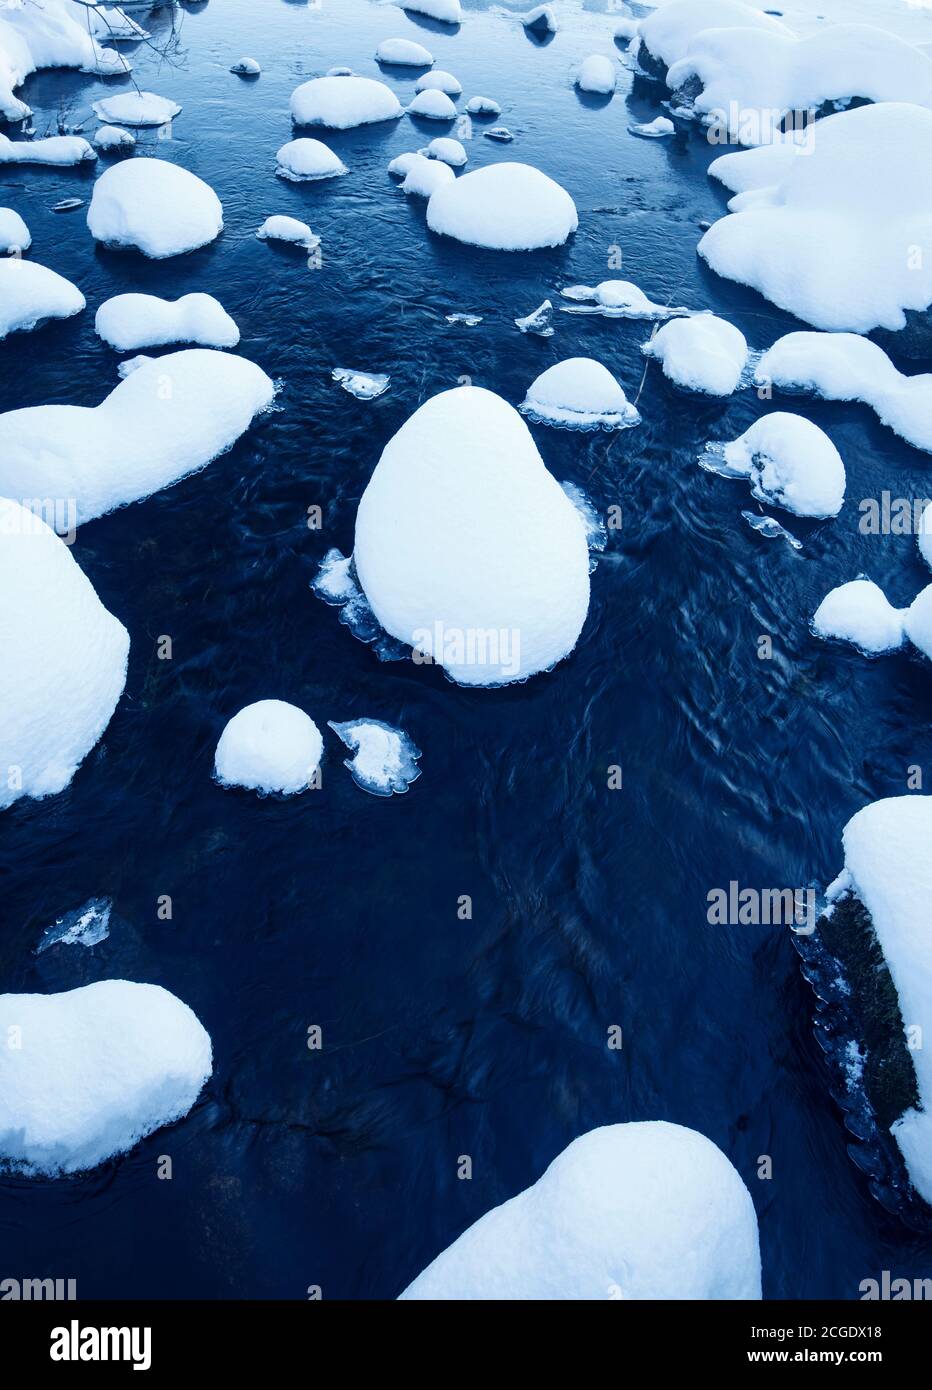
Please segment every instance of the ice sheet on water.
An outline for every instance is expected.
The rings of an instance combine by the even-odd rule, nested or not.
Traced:
[[[361,400],[375,399],[387,391],[391,378],[385,374],[368,374],[345,368],[334,368],[331,373],[332,379],[340,384],[344,390]]]
[[[630,134],[643,138],[653,139],[662,138],[674,134],[676,128],[673,121],[666,117],[658,117],[651,121],[644,123],[632,123],[627,127]]]
[[[751,528],[768,539],[784,538],[795,550],[802,550],[802,543],[771,516],[759,514],[749,510],[742,510],[741,514]]]
[[[607,543],[607,528],[603,519],[596,510],[592,501],[583,488],[568,480],[564,480],[561,484],[562,489],[575,508],[583,523],[590,554],[589,570],[591,574],[598,565],[597,555],[605,551]]]
[[[410,649],[389,635],[379,623],[358,583],[352,555],[346,557],[335,547],[325,554],[317,574],[310,584],[311,591],[328,604],[341,609],[340,621],[356,638],[373,647],[380,661],[392,661],[406,658]]]
[[[606,280],[595,286],[577,285],[564,288],[561,292],[563,298],[575,301],[570,305],[561,306],[562,313],[599,314],[608,317],[649,320],[690,315],[690,310],[683,306],[662,305],[653,301],[633,282],[618,280]]]
[[[515,318],[515,324],[522,333],[528,333],[547,338],[553,336],[554,330],[552,325],[553,307],[552,302],[548,299],[529,315],[523,318]]]
[[[36,954],[40,954],[57,944],[66,945],[79,944],[87,948],[94,946],[109,936],[112,901],[106,898],[93,898],[79,908],[65,914],[44,930],[36,949]]]
[[[483,316],[471,313],[455,312],[445,316],[447,322],[451,324],[458,324],[473,327],[483,322]]]
[[[344,764],[349,770],[358,786],[374,795],[385,797],[406,792],[411,783],[421,775],[421,769],[417,765],[421,752],[406,732],[378,720],[355,720],[342,723],[328,721],[330,727],[353,754],[352,758],[345,759]]]
[[[497,126],[483,132],[484,137],[499,142],[511,142],[515,138],[511,131],[505,126]]]

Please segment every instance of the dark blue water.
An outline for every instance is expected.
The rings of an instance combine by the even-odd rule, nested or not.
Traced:
[[[366,0],[213,0],[149,17],[160,40],[174,19],[179,43],[169,62],[143,46],[134,51],[139,84],[184,104],[172,139],[153,150],[209,180],[224,202],[226,231],[211,248],[161,264],[96,248],[79,213],[52,214],[61,197],[90,194],[94,174],[26,168],[0,170],[0,199],[26,216],[37,258],[77,282],[89,300],[83,316],[0,344],[0,409],[54,401],[94,405],[116,384],[116,358],[93,334],[95,307],[119,291],[214,292],[243,329],[241,351],[282,382],[281,407],[199,476],[81,529],[73,553],[132,637],[128,687],[104,738],[62,796],[12,807],[0,821],[0,989],[49,992],[112,976],[160,983],[189,1003],[214,1038],[215,1075],[188,1119],[91,1175],[59,1182],[0,1179],[0,1274],[77,1278],[79,1296],[282,1297],[392,1297],[476,1217],[529,1184],[573,1137],[601,1123],[662,1118],[697,1128],[721,1146],[745,1178],[759,1212],[766,1297],[855,1297],[864,1277],[929,1275],[932,1243],[884,1211],[846,1151],[846,1133],[812,1029],[813,1000],[786,929],[709,927],[706,896],[711,887],[824,885],[841,868],[840,829],[866,800],[904,792],[909,763],[932,771],[929,670],[906,654],[873,661],[811,639],[807,621],[825,591],[865,570],[902,605],[928,580],[910,538],[859,535],[857,499],[926,492],[929,464],[858,406],[813,403],[804,410],[833,437],[848,466],[848,502],[837,521],[788,521],[804,550],[754,534],[740,517],[748,490],[700,471],[694,460],[707,439],[733,439],[770,406],[751,392],[711,405],[677,394],[652,365],[639,400],[643,426],[612,437],[533,429],[549,468],[625,515],[593,577],[591,614],[572,659],[519,688],[460,690],[433,668],[380,663],[307,588],[326,549],[351,550],[356,504],[386,441],[422,401],[466,375],[516,404],[544,366],[579,353],[604,360],[634,396],[642,375],[643,324],[558,314],[552,340],[519,336],[512,323],[562,286],[622,274],[654,297],[725,314],[761,349],[798,324],[751,292],[716,279],[695,256],[700,221],[721,214],[725,196],[704,174],[713,151],[701,138],[649,142],[627,136],[627,123],[660,114],[653,95],[624,76],[610,104],[580,100],[570,81],[572,63],[607,44],[614,25],[603,0],[563,6],[578,27],[542,47],[484,0],[464,0],[469,22],[454,34]],[[420,38],[471,93],[498,97],[515,144],[470,143],[471,166],[520,157],[560,180],[578,201],[581,229],[565,249],[518,257],[471,251],[428,234],[421,200],[404,198],[384,169],[438,130],[409,120],[327,137],[352,173],[327,185],[289,185],[274,177],[274,152],[290,135],[287,99],[297,82],[341,63],[373,76],[376,42],[391,35]],[[321,790],[284,803],[219,790],[210,774],[221,727],[242,704],[269,696],[298,703],[319,723],[368,715],[405,727],[423,751],[422,777],[403,798],[365,796],[341,766],[343,747],[329,738]],[[34,956],[42,929],[64,912],[98,895],[114,899],[111,937],[91,951],[62,946]],[[76,120],[103,91],[98,79],[60,71],[35,76],[24,87],[41,132],[66,99]],[[323,238],[323,268],[254,239],[260,221],[279,211],[304,218]],[[334,365],[392,373],[390,393],[359,403],[328,380]],[[262,79],[247,84],[226,71],[244,53],[261,60]],[[479,329],[449,328],[442,316],[458,309],[485,315]],[[173,636],[174,661],[156,659],[159,635]],[[608,765],[622,764],[623,791],[607,790]],[[622,1052],[605,1047],[610,1024],[624,1027]],[[323,1027],[323,1051],[306,1049],[309,1025]],[[311,504],[325,511],[321,533],[304,524]],[[173,1181],[156,1179],[161,1154],[173,1156]],[[760,1154],[773,1156],[773,1180],[757,1179]],[[473,896],[473,920],[457,919],[460,895]],[[759,636],[773,637],[774,659],[758,660]],[[456,1178],[462,1154],[473,1157],[472,1181]],[[623,248],[623,271],[608,270],[611,246]],[[173,898],[171,922],[156,915],[162,894]],[[406,99],[414,78],[388,78]]]

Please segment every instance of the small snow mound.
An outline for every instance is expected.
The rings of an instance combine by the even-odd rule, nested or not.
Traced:
[[[95,331],[108,345],[120,352],[134,352],[140,349],[180,343],[190,343],[213,348],[233,348],[239,343],[240,335],[237,325],[214,297],[203,293],[192,293],[173,301],[146,294],[128,293],[110,298],[98,309],[95,320]]]
[[[355,782],[363,789],[377,796],[385,797],[406,792],[408,788],[422,773],[417,765],[422,753],[404,731],[377,720],[355,720],[342,723],[329,721],[329,726],[354,755],[343,763],[350,771]]]
[[[419,153],[409,167],[401,187],[406,194],[430,198],[437,189],[455,180],[453,169],[446,163],[428,158]]]
[[[415,92],[419,93],[429,90],[438,90],[452,98],[461,96],[463,89],[458,79],[448,71],[437,69],[420,76],[415,85]]]
[[[292,182],[317,181],[346,175],[349,171],[337,155],[322,142],[311,138],[299,138],[286,143],[277,151],[277,175]]]
[[[632,282],[617,280],[607,280],[594,287],[580,285],[567,287],[560,292],[564,298],[574,301],[572,307],[564,306],[562,312],[600,314],[606,317],[617,317],[630,319],[651,320],[687,315],[691,312],[682,306],[676,307],[654,303]]]
[[[872,581],[862,578],[841,585],[830,591],[817,608],[812,621],[813,631],[821,638],[850,642],[863,652],[872,655],[897,649],[903,645],[906,636],[902,613],[891,605],[882,590]]]
[[[521,17],[521,22],[525,28],[538,35],[555,34],[558,30],[558,22],[552,6],[548,4],[541,4],[533,8]]]
[[[92,109],[100,121],[107,123],[139,127],[157,127],[166,125],[181,113],[183,108],[175,102],[150,92],[129,92],[106,98],[92,104]]]
[[[87,225],[95,239],[108,246],[134,248],[153,259],[161,259],[190,252],[212,242],[223,229],[223,210],[219,199],[210,186],[187,170],[161,159],[135,158],[111,166],[97,179],[87,216]]]
[[[417,163],[419,159],[423,157],[420,152],[405,152],[391,160],[388,166],[388,173],[399,178],[404,178]]]
[[[39,264],[13,255],[0,261],[0,341],[13,331],[30,331],[47,320],[68,318],[82,311],[86,305],[85,297],[77,287],[57,273]]]
[[[644,123],[633,123],[628,126],[629,133],[638,137],[652,139],[667,137],[675,133],[676,128],[673,121],[666,117],[658,117],[651,121]]]
[[[846,481],[844,464],[833,443],[821,429],[804,417],[784,412],[774,412],[760,418],[737,439],[721,447],[711,446],[699,461],[704,467],[723,476],[748,478],[754,497],[800,515],[825,518],[837,515],[843,504]]]
[[[97,160],[96,152],[86,139],[76,136],[54,136],[32,140],[12,141],[5,135],[0,134],[0,164],[30,164],[69,167]]]
[[[611,95],[616,89],[616,68],[613,60],[600,54],[593,54],[584,60],[576,74],[576,86],[583,92],[599,95]]]
[[[255,234],[259,240],[277,240],[296,245],[307,251],[312,251],[320,246],[321,238],[311,230],[309,225],[298,219],[284,215],[274,215],[265,220]]]
[[[395,119],[403,114],[402,108],[393,91],[383,83],[373,79],[352,75],[348,76],[315,78],[297,87],[291,96],[291,113],[293,122],[299,126],[322,126],[334,129],[345,129]]]
[[[115,151],[128,152],[136,146],[136,137],[129,131],[115,125],[106,125],[99,128],[94,134],[94,144],[97,149],[104,152],[111,152]]]
[[[431,67],[434,62],[433,56],[422,44],[406,39],[387,39],[380,43],[375,55],[376,59],[379,63],[396,66]]]
[[[193,1012],[175,996],[159,986],[108,979],[60,994],[0,994],[0,1031],[20,1030],[28,1045],[0,1050],[0,1165],[10,1170],[53,1177],[87,1170],[133,1148],[145,1136],[182,1118],[192,1107],[212,1072],[211,1039]]]
[[[458,114],[452,99],[443,92],[436,89],[428,89],[420,92],[416,95],[406,109],[408,114],[426,119],[442,121],[454,120]]]
[[[928,658],[932,661],[932,583],[924,588],[905,611],[903,617],[906,633],[912,643]]]
[[[426,152],[429,158],[441,161],[454,168],[463,167],[468,161],[468,155],[462,143],[455,139],[447,137],[439,137],[432,140],[428,146]]]
[[[225,726],[216,749],[214,769],[215,778],[224,787],[241,787],[264,794],[296,795],[314,785],[323,749],[322,737],[314,721],[302,710],[291,704],[275,699],[256,702],[240,710]]]
[[[28,250],[32,243],[31,235],[27,226],[22,218],[15,210],[0,206],[0,255],[18,255]]]
[[[437,191],[429,201],[427,215],[428,225],[433,231],[482,248],[511,251],[539,249],[563,244],[578,227],[578,216],[575,204],[567,191],[536,168],[523,163],[503,162],[469,172]]]
[[[483,96],[474,96],[467,101],[465,108],[466,112],[471,115],[494,117],[500,116],[502,111],[501,105],[494,99]]]
[[[451,24],[461,24],[463,17],[460,0],[400,0],[401,8],[412,13],[417,13],[441,22]]]
[[[231,65],[230,72],[236,75],[242,76],[255,77],[261,75],[262,71],[261,65],[256,59],[249,57],[243,57]]]
[[[624,391],[613,375],[602,363],[590,358],[571,358],[556,364],[539,375],[529,389],[520,411],[536,422],[576,430],[615,430],[628,428],[640,423],[640,414],[628,401]]]
[[[717,397],[729,396],[736,390],[741,381],[748,357],[748,345],[742,333],[730,323],[711,314],[699,314],[686,318],[678,318],[664,324],[642,348],[644,355],[658,360],[662,365],[665,376],[682,388]]]

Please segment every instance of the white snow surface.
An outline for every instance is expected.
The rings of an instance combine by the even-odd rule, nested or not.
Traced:
[[[563,312],[584,313],[597,313],[609,317],[651,320],[689,314],[688,310],[682,306],[672,307],[653,302],[634,282],[618,280],[606,280],[593,287],[582,285],[566,287],[561,292],[562,297],[574,301],[573,308],[565,308]]]
[[[672,0],[640,21],[639,32],[641,41],[653,56],[669,66],[686,56],[694,39],[705,30],[754,29],[775,35],[790,35],[791,31],[777,19],[737,0]]]
[[[277,174],[281,177],[294,182],[322,180],[347,174],[348,169],[334,152],[325,143],[312,138],[302,137],[286,143],[277,152]]]
[[[487,1213],[464,1232],[400,1296],[409,1300],[591,1300],[710,1299],[755,1300],[761,1298],[761,1271],[757,1223],[752,1199],[737,1171],[717,1146],[694,1130],[665,1122],[615,1124],[587,1132],[568,1146],[531,1187]]]
[[[580,90],[591,94],[608,95],[615,91],[616,83],[616,66],[613,60],[600,54],[592,54],[583,61],[578,70],[576,77],[576,84]]]
[[[401,186],[404,192],[429,199],[438,188],[453,181],[455,177],[453,170],[447,163],[418,154],[410,164]]]
[[[375,57],[378,62],[397,66],[430,67],[434,64],[433,55],[423,45],[408,39],[384,39],[378,46]]]
[[[84,296],[76,286],[57,273],[35,262],[15,256],[8,256],[0,260],[0,341],[12,332],[30,330],[46,320],[68,318],[82,311],[86,302]]]
[[[297,245],[309,251],[316,249],[320,244],[320,237],[312,231],[309,225],[298,219],[285,215],[273,215],[265,220],[256,233],[257,238],[263,240],[279,240]]]
[[[471,171],[436,192],[429,201],[427,212],[428,226],[434,231],[483,248],[510,251],[527,250],[562,245],[578,227],[578,214],[572,198],[563,187],[534,167],[522,163],[502,162]]]
[[[219,199],[210,186],[189,171],[166,160],[136,157],[111,166],[96,181],[87,216],[87,225],[95,239],[109,246],[135,248],[151,258],[160,259],[187,253],[213,241],[223,229],[223,210]]]
[[[860,578],[832,589],[821,602],[813,617],[813,629],[819,637],[850,642],[863,652],[873,655],[897,649],[903,645],[906,637],[902,613],[891,605],[880,587],[868,579]]]
[[[37,511],[0,496],[0,809],[24,796],[37,798],[57,794],[69,784],[81,762],[103,734],[125,686],[129,636],[124,627],[104,606],[68,548]]]
[[[458,140],[447,137],[439,137],[432,140],[429,144],[426,151],[429,158],[441,161],[455,168],[464,166],[468,161],[468,155],[462,143]]]
[[[923,589],[904,612],[903,617],[905,631],[911,642],[928,658],[932,661],[932,583]]]
[[[253,77],[261,75],[262,69],[257,59],[246,56],[234,62],[230,69],[231,73],[236,75]]]
[[[548,33],[555,34],[559,27],[555,11],[550,4],[541,4],[532,8],[521,17],[522,24],[526,27],[543,34]]]
[[[157,127],[167,125],[182,111],[182,107],[172,100],[147,91],[132,91],[115,95],[93,103],[92,108],[96,116],[103,122],[136,127]]]
[[[13,209],[0,206],[0,255],[9,255],[27,251],[31,245],[32,239],[28,227],[20,215]]]
[[[87,140],[78,136],[53,136],[30,140],[11,141],[7,136],[0,134],[0,164],[31,164],[67,167],[95,161],[97,157],[93,148]]]
[[[191,1009],[170,992],[155,985],[108,979],[60,994],[0,994],[0,1030],[21,1029],[22,1047],[0,1049],[0,1166],[51,1177],[87,1170],[133,1148],[144,1137],[188,1113],[212,1072],[211,1039]]]
[[[406,109],[408,114],[439,121],[447,121],[455,119],[457,115],[457,110],[452,99],[441,90],[434,88],[428,88],[417,93]]]
[[[215,752],[214,776],[220,784],[229,787],[241,787],[264,794],[295,795],[308,789],[319,766],[323,748],[322,735],[314,722],[300,707],[275,699],[267,699],[243,707],[225,726]]]
[[[446,70],[438,69],[424,74],[416,82],[414,90],[418,93],[428,90],[438,90],[453,98],[461,95],[463,89],[461,84],[455,76]]]
[[[848,821],[843,834],[845,870],[827,892],[831,901],[850,887],[868,911],[898,996],[904,1029],[919,1027],[926,1038],[932,1025],[932,953],[929,942],[929,903],[932,898],[932,797],[914,794],[878,800],[865,806]],[[892,1124],[891,1131],[902,1153],[912,1183],[926,1202],[932,1203],[932,1054],[928,1047],[910,1047],[909,1055],[914,1067],[922,1109],[909,1109]]]
[[[98,128],[94,135],[93,142],[96,148],[105,152],[116,150],[128,151],[135,147],[136,137],[129,131],[115,125],[106,125]]]
[[[905,309],[925,310],[932,301],[932,111],[911,104],[889,102],[852,109],[819,121],[810,152],[790,157],[775,183],[771,163],[756,160],[746,168],[753,184],[737,175],[746,190],[730,200],[730,213],[706,231],[697,252],[721,275],[754,288],[778,306],[821,329],[865,333],[878,327],[896,330],[906,325]],[[727,156],[735,168],[757,152]]]
[[[0,495],[19,498],[48,497],[75,499],[77,525],[149,495],[206,466],[235,443],[257,415],[271,404],[276,388],[259,366],[231,354],[195,347],[150,360],[122,381],[97,408],[62,405],[28,407],[0,414]]]
[[[642,348],[644,355],[660,361],[665,375],[676,384],[686,389],[718,397],[730,396],[737,388],[747,361],[748,346],[743,334],[730,323],[711,314],[697,314],[686,318],[675,318],[664,324]]]
[[[745,476],[750,480],[754,497],[800,515],[824,518],[837,515],[843,504],[846,481],[844,464],[835,446],[825,433],[805,417],[785,412],[774,412],[761,417],[737,439],[724,446],[725,463],[735,476]]]
[[[442,665],[456,682],[468,685],[501,685],[546,670],[573,650],[585,620],[589,599],[588,547],[579,515],[545,465],[521,416],[496,394],[478,387],[460,387],[434,396],[417,410],[388,443],[361,499],[357,513],[354,558],[358,578],[377,620],[391,635]]]
[[[539,375],[530,387],[520,410],[534,421],[566,428],[588,430],[601,428],[608,430],[624,428],[640,423],[640,415],[628,401],[621,385],[603,364],[592,358],[569,358],[552,366]]]
[[[120,352],[134,352],[141,349],[179,343],[190,343],[205,347],[230,348],[239,344],[240,334],[237,325],[215,297],[202,293],[191,293],[173,301],[146,294],[126,293],[107,300],[98,309],[95,320],[95,330],[108,345]]]
[[[404,793],[410,784],[420,776],[421,770],[416,764],[422,753],[404,731],[377,720],[355,720],[342,723],[329,721],[329,726],[354,755],[343,763],[350,771],[358,786],[375,795],[383,796]]]
[[[402,108],[393,91],[383,83],[373,79],[351,75],[343,77],[330,76],[313,79],[298,86],[291,96],[291,113],[293,122],[299,126],[322,126],[334,129],[346,129],[393,119],[402,116]]]
[[[418,13],[442,22],[453,24],[462,23],[463,15],[460,0],[399,0],[402,9],[414,13]]]
[[[474,96],[467,101],[465,109],[468,114],[473,115],[500,116],[502,108],[495,99],[483,96]]]
[[[882,422],[915,447],[932,453],[932,373],[905,376],[894,365],[882,348],[867,339],[853,333],[821,333],[800,331],[783,336],[762,356],[755,370],[755,383],[768,384],[790,392],[814,393],[831,400],[863,402],[875,411]]]
[[[100,46],[78,7],[63,0],[7,0],[0,10],[0,115],[11,121],[20,121],[30,114],[30,108],[13,93],[30,74],[40,69],[57,67],[76,68],[95,75],[106,76],[129,73],[132,65],[113,49]]]

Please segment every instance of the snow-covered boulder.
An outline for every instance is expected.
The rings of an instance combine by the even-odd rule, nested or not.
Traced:
[[[461,24],[463,16],[460,0],[399,0],[403,9],[447,24]]]
[[[427,213],[428,226],[435,232],[483,248],[509,251],[528,250],[562,245],[578,227],[578,215],[574,201],[563,187],[534,167],[522,163],[502,162],[474,170],[437,191],[429,202]]]
[[[257,702],[243,708],[226,724],[216,748],[214,774],[220,784],[229,787],[242,787],[264,794],[295,795],[314,785],[323,747],[321,734],[313,720],[301,709],[283,701],[272,699]]]
[[[193,1012],[175,996],[159,986],[110,979],[59,994],[0,994],[0,1034],[21,1041],[0,1048],[0,1167],[52,1177],[87,1170],[133,1148],[145,1136],[182,1118],[191,1109],[212,1072],[211,1039]]]
[[[255,234],[259,240],[278,240],[298,246],[307,251],[314,251],[320,244],[321,238],[313,232],[309,225],[298,219],[284,215],[274,215],[265,220]]]
[[[288,142],[279,149],[276,155],[278,176],[294,182],[314,181],[347,175],[348,169],[339,158],[324,142],[310,138],[300,138]]]
[[[755,371],[755,384],[773,386],[789,392],[812,393],[831,400],[863,402],[875,411],[882,422],[915,447],[932,453],[932,373],[910,376],[902,375],[879,345],[856,334],[842,333],[793,332],[779,339],[761,358]]]
[[[328,77],[311,79],[297,87],[291,96],[291,114],[293,122],[299,126],[322,126],[334,129],[344,129],[395,119],[403,114],[401,105],[391,89],[379,81],[358,76]]]
[[[7,136],[0,134],[0,164],[32,164],[62,167],[71,167],[97,160],[96,152],[86,139],[76,136],[54,136],[31,140],[12,141]]]
[[[520,411],[534,421],[568,429],[589,430],[597,429],[612,430],[627,428],[639,424],[641,417],[614,376],[602,363],[590,358],[571,358],[555,364],[538,376],[529,389]]]
[[[103,605],[69,549],[35,509],[0,496],[0,809],[23,797],[45,797],[62,791],[71,781],[80,763],[102,736],[125,686],[129,637],[124,627]],[[41,489],[38,481],[31,484],[30,498]],[[50,517],[66,528],[66,519]]]
[[[711,314],[697,314],[686,318],[677,318],[665,323],[641,349],[645,356],[653,358],[661,363],[665,376],[683,389],[719,397],[729,396],[737,389],[747,361],[748,346],[743,334],[730,323]]]
[[[664,1122],[616,1124],[592,1130],[568,1145],[534,1185],[489,1212],[472,1225],[405,1290],[401,1299],[420,1300],[755,1300],[761,1297],[761,1271],[757,1223],[752,1199],[738,1172],[716,1145],[694,1130]]]
[[[466,102],[465,110],[470,115],[490,117],[497,117],[501,115],[502,108],[497,100],[480,95],[471,98]]]
[[[607,280],[594,287],[579,285],[564,288],[561,292],[562,297],[572,301],[572,305],[564,307],[564,312],[600,314],[604,316],[645,320],[653,320],[688,315],[690,311],[682,306],[673,307],[652,302],[638,286],[631,282],[619,280]]]
[[[455,176],[452,168],[447,163],[418,154],[409,166],[401,186],[404,193],[429,199],[437,189],[453,181]]]
[[[426,152],[429,158],[441,161],[454,168],[463,167],[468,161],[468,156],[462,143],[455,139],[447,137],[439,137],[432,140],[428,146]]]
[[[146,91],[133,91],[112,96],[93,103],[91,108],[101,122],[138,127],[157,127],[167,125],[184,109],[174,101]]]
[[[129,131],[115,125],[106,125],[99,128],[94,134],[93,143],[97,150],[107,153],[113,152],[128,153],[136,146],[136,137]]]
[[[491,391],[463,386],[437,395],[423,404],[388,443],[360,501],[356,522],[354,559],[358,578],[375,616],[387,633],[415,649],[415,659],[442,664],[455,681],[468,685],[501,685],[549,669],[574,649],[587,614],[589,598],[589,557],[584,529],[575,508],[545,466],[527,427],[514,409]]]
[[[775,35],[791,36],[792,31],[773,17],[739,0],[671,0],[641,20],[639,27],[640,46],[637,59],[643,71],[662,79],[666,76],[667,68],[686,55],[695,39],[705,30],[738,29],[756,29]]]
[[[823,518],[837,515],[843,504],[846,481],[844,464],[833,443],[823,431],[806,418],[785,412],[774,412],[760,418],[737,439],[717,449],[712,445],[700,462],[725,476],[748,478],[755,498],[801,515]],[[715,460],[723,456],[723,467],[718,467]]]
[[[190,343],[213,348],[231,348],[239,344],[240,334],[235,322],[214,297],[203,293],[190,293],[174,301],[140,293],[126,293],[107,300],[98,309],[95,320],[95,330],[108,345],[120,352],[134,352],[140,349],[179,343]]]
[[[420,159],[426,157],[420,152],[405,152],[392,159],[387,167],[388,173],[398,178],[404,179],[411,170],[416,166]]]
[[[813,630],[818,637],[850,642],[863,652],[873,655],[897,649],[903,645],[906,636],[903,621],[903,614],[892,606],[879,586],[867,579],[860,578],[832,589],[821,602],[814,615],[812,623]]]
[[[0,255],[17,255],[28,250],[32,242],[31,234],[26,224],[20,215],[13,209],[0,206]]]
[[[388,39],[380,42],[375,55],[376,61],[380,63],[395,66],[420,67],[431,67],[434,62],[433,55],[422,44],[406,39]]]
[[[262,74],[262,69],[260,64],[256,59],[249,57],[243,57],[232,64],[230,70],[233,74],[245,77],[256,77]]]
[[[433,120],[448,121],[455,119],[457,115],[457,110],[452,99],[443,92],[436,89],[427,89],[418,93],[412,100],[407,108],[407,114]]]
[[[94,238],[108,246],[136,248],[151,258],[160,259],[187,253],[213,241],[223,229],[223,210],[219,199],[209,185],[187,170],[162,159],[135,158],[109,167],[96,182],[87,217],[87,224]]]
[[[18,0],[9,0],[0,9],[0,115],[10,121],[19,121],[30,115],[30,108],[14,95],[14,89],[22,84],[28,76],[39,69],[59,67],[74,68],[100,76],[125,75],[131,71],[131,64],[115,50],[100,46],[94,24],[89,27],[85,11],[83,19],[76,6],[63,4],[61,0],[31,0],[25,4]]]
[[[912,1184],[926,1203],[932,1205],[932,1052],[921,1044],[932,1016],[932,956],[929,945],[929,902],[932,897],[932,797],[913,794],[878,800],[864,807],[848,821],[843,834],[844,870],[826,892],[832,908],[827,927],[840,923],[836,936],[856,943],[846,981],[865,1015],[885,1022],[890,1037],[876,1042],[877,1060],[868,1053],[864,1073],[872,1109],[885,1120],[902,1156]],[[895,995],[892,1008],[883,992],[887,966]],[[879,969],[865,943],[879,946],[883,962]],[[867,912],[867,923],[857,913],[858,904]],[[822,918],[820,936],[826,928]]]
[[[32,261],[10,256],[0,261],[0,341],[12,332],[30,330],[46,320],[68,318],[82,311],[86,302],[84,296],[76,286],[57,273]]]
[[[259,367],[242,358],[209,349],[188,349],[146,362],[123,381],[95,408],[60,405],[29,407],[0,414],[0,495],[11,497],[50,497],[75,499],[77,525],[145,497],[206,466],[235,443],[256,416],[273,402],[275,385]]]
[[[576,86],[583,92],[599,95],[611,95],[616,89],[616,68],[613,60],[600,54],[592,54],[582,62],[576,75]]]
[[[554,34],[558,31],[558,22],[553,7],[547,3],[535,6],[521,17],[521,22],[526,29],[539,36]]]
[[[342,723],[329,721],[329,726],[354,756],[343,761],[358,786],[373,794],[384,797],[404,793],[422,772],[417,765],[422,753],[404,731],[377,720],[354,720]]]
[[[421,75],[414,86],[417,93],[429,90],[439,90],[452,98],[459,97],[464,89],[458,79],[448,71],[438,69]]]
[[[729,202],[730,214],[715,223],[699,242],[698,253],[719,274],[756,289],[774,303],[821,329],[865,333],[875,328],[903,329],[907,311],[926,311],[932,300],[932,111],[892,101],[847,111],[821,120],[810,153],[792,156],[777,183],[755,183]],[[748,172],[757,179],[767,179],[772,171],[755,160]],[[728,157],[735,162],[753,157],[751,152]]]

